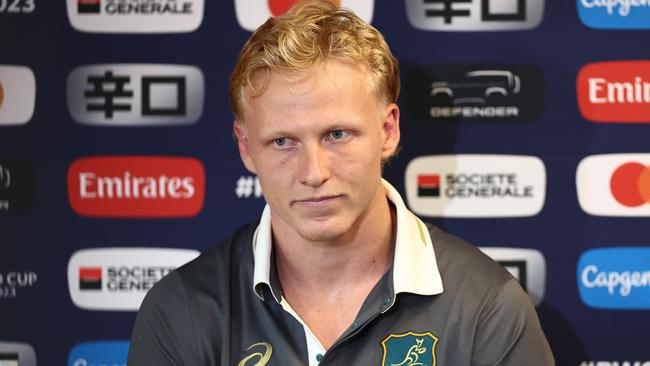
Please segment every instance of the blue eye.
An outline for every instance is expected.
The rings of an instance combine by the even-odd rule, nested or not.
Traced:
[[[348,136],[349,134],[348,132],[341,130],[334,130],[329,133],[329,136],[334,140],[339,140],[344,138]]]
[[[285,138],[278,138],[274,140],[274,144],[279,147],[285,146],[287,143],[287,139]]]

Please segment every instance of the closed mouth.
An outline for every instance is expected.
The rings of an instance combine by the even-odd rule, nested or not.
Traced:
[[[296,200],[295,203],[304,203],[308,204],[313,203],[317,203],[329,201],[338,198],[342,196],[340,195],[328,195],[324,196],[320,196],[310,197],[302,199]]]

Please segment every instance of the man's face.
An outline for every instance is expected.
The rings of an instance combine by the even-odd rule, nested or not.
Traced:
[[[294,75],[271,73],[268,86],[261,96],[250,99],[245,92],[242,104],[243,116],[234,126],[242,159],[247,169],[258,175],[264,196],[272,211],[272,224],[274,232],[282,231],[309,241],[333,241],[351,235],[386,198],[381,182],[381,163],[393,154],[399,142],[399,109],[395,104],[382,102],[371,90],[367,70],[362,66],[330,61],[324,67],[309,73]]]

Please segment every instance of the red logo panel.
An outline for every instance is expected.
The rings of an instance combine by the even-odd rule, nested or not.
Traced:
[[[577,98],[580,111],[584,118],[594,122],[627,123],[650,123],[650,61],[618,61],[614,62],[604,62],[588,64],[581,69],[577,78]]]
[[[67,175],[69,203],[76,213],[82,216],[116,218],[152,218],[167,217],[172,218],[196,216],[203,206],[205,191],[205,174],[203,166],[199,160],[191,158],[131,156],[109,156],[78,159],[71,164]]]

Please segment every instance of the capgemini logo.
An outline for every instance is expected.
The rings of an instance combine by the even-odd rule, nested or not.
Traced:
[[[593,249],[586,252],[580,258],[577,269],[577,280],[581,299],[587,305],[594,308],[615,309],[650,309],[650,247],[616,247]]]
[[[581,20],[585,25],[592,28],[607,29],[646,29],[650,28],[650,4],[645,1],[625,0],[577,0],[578,13]]]
[[[125,366],[126,364],[129,345],[128,341],[116,340],[118,341],[97,341],[80,343],[74,346],[69,355],[67,366],[87,366],[104,365]]]

